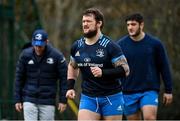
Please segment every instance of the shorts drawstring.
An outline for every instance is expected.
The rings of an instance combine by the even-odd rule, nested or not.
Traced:
[[[111,106],[112,104],[109,98],[106,96],[106,98],[108,101]]]
[[[96,111],[97,112],[99,107],[98,98],[96,96],[96,102],[97,106]]]

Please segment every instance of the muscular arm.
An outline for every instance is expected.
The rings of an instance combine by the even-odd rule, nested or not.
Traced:
[[[68,65],[68,76],[67,74],[68,82],[68,90],[66,94],[66,97],[70,99],[74,99],[75,97],[75,89],[74,91],[75,79],[76,81],[79,74],[79,70],[76,63],[72,61],[70,61]]]
[[[130,72],[130,70],[126,59],[125,56],[123,57],[119,60],[114,63],[115,68],[120,67],[122,67],[123,68],[125,72],[125,76],[128,76]]]
[[[72,79],[76,80],[79,74],[79,70],[77,64],[71,60],[68,65],[68,77],[67,78],[69,79],[67,80]]]
[[[106,77],[104,78],[112,76],[117,78],[124,77],[128,76],[130,71],[129,68],[129,66],[128,66],[126,58],[123,56],[123,57],[114,63],[114,68],[108,69],[101,69],[98,67],[91,67],[91,71],[94,76],[97,77]]]

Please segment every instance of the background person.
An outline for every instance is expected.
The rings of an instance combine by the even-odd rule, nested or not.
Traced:
[[[148,34],[143,31],[144,25],[144,21],[142,15],[137,13],[130,15],[126,18],[127,29],[129,34],[121,38],[118,42],[122,49],[128,62],[131,71],[128,77],[124,79],[123,83],[123,91],[125,103],[125,114],[129,120],[141,120],[141,110],[142,114],[144,120],[155,120],[157,116],[158,101],[158,97],[160,88],[160,78],[162,78],[164,82],[165,90],[163,96],[163,102],[166,106],[171,103],[173,98],[172,91],[172,81],[171,76],[168,59],[165,48],[164,47],[160,40]]]
[[[38,29],[33,33],[32,40],[32,47],[30,47],[23,49],[21,54],[17,63],[16,70],[15,90],[15,94],[14,96],[16,104],[15,105],[16,110],[19,112],[23,109],[24,115],[24,119],[27,120],[54,120],[55,111],[56,97],[57,90],[59,87],[59,93],[58,91],[59,96],[58,109],[61,113],[62,112],[66,109],[66,106],[67,100],[65,96],[67,89],[67,64],[65,59],[61,52],[54,48],[49,44],[48,43],[48,37],[47,33],[43,30],[42,29]]]

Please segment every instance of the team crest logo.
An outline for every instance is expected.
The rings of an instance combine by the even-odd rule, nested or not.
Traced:
[[[40,40],[42,40],[42,34],[37,34],[35,37],[35,39]]]
[[[96,51],[96,56],[103,57],[104,57],[104,50],[103,49],[99,49],[97,50]]]
[[[60,62],[62,63],[66,60],[64,56],[63,58]]]
[[[53,58],[47,58],[47,63],[49,64],[53,64],[54,62]]]

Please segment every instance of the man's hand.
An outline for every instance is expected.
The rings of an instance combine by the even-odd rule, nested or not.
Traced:
[[[71,90],[68,90],[66,94],[66,98],[73,99],[75,98],[75,90],[73,89],[69,89]]]
[[[101,77],[102,76],[102,72],[101,68],[97,67],[90,67],[91,71],[95,78],[96,77]]]
[[[22,103],[16,103],[15,106],[16,111],[21,112],[23,108],[23,107]]]
[[[58,104],[58,109],[60,113],[64,112],[66,110],[67,104],[61,103]]]
[[[173,99],[173,95],[172,94],[164,93],[163,96],[163,104],[168,105],[172,103]]]

